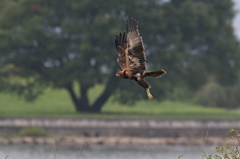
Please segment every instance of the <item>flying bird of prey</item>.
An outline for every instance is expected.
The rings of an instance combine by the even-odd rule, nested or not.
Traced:
[[[136,19],[131,18],[127,20],[126,25],[126,33],[121,33],[115,37],[115,46],[118,54],[117,59],[117,61],[120,66],[122,70],[116,73],[116,76],[121,77],[125,79],[135,80],[137,83],[145,89],[149,99],[152,100],[153,96],[151,95],[150,90],[151,86],[143,78],[148,76],[157,78],[162,77],[165,73],[166,75],[166,71],[162,69],[157,71],[146,71],[146,59],[144,51],[145,51],[143,42],[142,38],[139,33],[138,27],[138,23]]]

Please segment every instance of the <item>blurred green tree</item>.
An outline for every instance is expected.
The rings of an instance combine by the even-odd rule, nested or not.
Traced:
[[[77,111],[92,111],[99,112],[110,95],[116,90],[115,99],[123,103],[136,101],[145,97],[146,93],[137,93],[141,88],[137,86],[132,86],[132,81],[120,80],[115,77],[115,73],[119,68],[116,62],[116,54],[114,48],[114,35],[124,30],[124,21],[129,17],[133,17],[139,20],[139,28],[145,44],[148,68],[154,69],[163,68],[169,73],[161,81],[149,79],[149,83],[153,86],[152,92],[156,99],[163,99],[167,91],[171,92],[176,86],[185,86],[192,90],[196,90],[206,83],[210,76],[215,76],[217,81],[223,84],[234,84],[239,66],[239,47],[231,25],[234,14],[232,0],[217,1],[199,0],[173,0],[169,1],[161,0],[142,0],[124,1],[101,0],[97,1],[91,0],[83,0],[79,1],[73,0],[66,1],[52,0],[1,0],[0,5],[0,73],[1,91],[10,91],[23,95],[30,100],[38,96],[45,87],[62,88],[66,89],[70,95]],[[97,84],[101,84],[105,86],[103,93],[90,105],[88,90]],[[74,88],[74,82],[78,85],[79,89]]]
[[[17,1],[13,0],[0,1],[1,5],[0,18],[0,34],[1,38],[0,45],[1,51],[0,55],[1,63],[2,89],[23,95],[30,100],[37,96],[42,90],[42,88],[50,86],[54,88],[63,88],[67,90],[71,97],[77,111],[100,111],[100,109],[116,87],[118,81],[115,77],[115,73],[117,68],[115,63],[114,44],[113,40],[114,34],[119,29],[117,25],[116,14],[112,13],[116,11],[108,7],[108,4],[95,3],[95,1],[83,0],[79,1],[73,0],[68,1],[24,0]],[[91,106],[89,102],[88,89],[99,83],[106,83],[105,90]],[[74,82],[79,84],[79,90],[74,89]]]

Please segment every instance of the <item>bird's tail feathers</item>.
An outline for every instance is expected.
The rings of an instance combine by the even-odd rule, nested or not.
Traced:
[[[163,76],[165,73],[166,75],[166,71],[162,69],[161,70],[155,71],[145,71],[144,75],[147,76],[154,77],[155,78],[159,78]]]

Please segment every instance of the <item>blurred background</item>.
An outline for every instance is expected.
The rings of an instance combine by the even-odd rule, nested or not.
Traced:
[[[26,119],[26,122],[34,118],[46,119],[50,118],[99,119],[117,120],[126,119],[143,120],[147,119],[166,120],[220,120],[227,121],[240,119],[240,48],[239,44],[240,34],[240,17],[238,12],[240,4],[237,0],[144,0],[121,1],[103,0],[96,1],[92,0],[50,0],[1,0],[0,6],[0,119]],[[148,70],[156,70],[161,68],[167,71],[166,75],[159,79],[146,79],[152,86],[151,91],[154,97],[154,101],[149,101],[144,90],[136,82],[115,77],[115,73],[120,70],[116,60],[117,53],[114,44],[115,35],[125,31],[125,22],[130,16],[138,20],[140,33],[143,38]],[[16,131],[1,132],[3,137],[12,133],[19,134],[26,126],[20,125]],[[33,130],[38,133],[43,130]]]

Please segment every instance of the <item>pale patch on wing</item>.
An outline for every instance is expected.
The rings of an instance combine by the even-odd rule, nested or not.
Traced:
[[[131,60],[129,67],[132,71],[134,68],[138,68],[142,66],[141,65],[138,58],[136,57],[130,57],[130,62]]]

